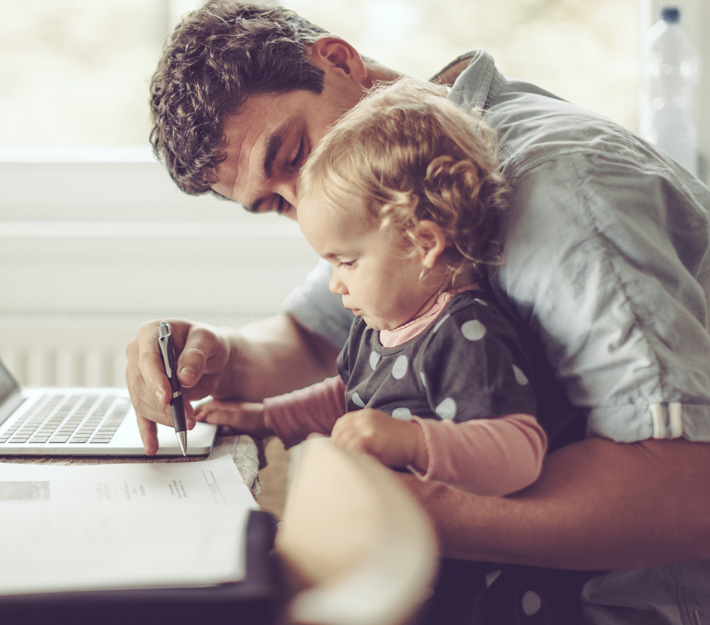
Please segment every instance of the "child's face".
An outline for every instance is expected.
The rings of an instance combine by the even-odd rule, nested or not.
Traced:
[[[412,247],[404,247],[404,238],[397,232],[378,229],[378,223],[365,227],[348,218],[348,210],[334,211],[309,198],[299,199],[299,224],[306,239],[319,255],[330,263],[333,271],[329,287],[330,291],[341,296],[344,306],[363,318],[367,325],[377,330],[393,329],[409,321],[417,315],[438,290],[438,285],[427,284],[419,278],[424,268],[423,254]]]

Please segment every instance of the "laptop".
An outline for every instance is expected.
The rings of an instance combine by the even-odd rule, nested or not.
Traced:
[[[145,455],[135,415],[127,389],[114,388],[66,387],[37,387],[23,389],[4,364],[0,360],[0,456],[14,455],[33,456],[141,456]],[[187,456],[198,456],[210,454],[214,444],[217,428],[212,424],[197,423],[194,429],[188,432]],[[183,456],[173,428],[158,424],[159,456]]]

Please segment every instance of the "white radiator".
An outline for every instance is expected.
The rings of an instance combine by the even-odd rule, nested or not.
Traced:
[[[118,347],[98,349],[87,346],[70,348],[52,345],[35,345],[18,348],[1,349],[0,354],[4,363],[19,381],[26,386],[125,386],[125,352]]]
[[[0,314],[0,358],[17,379],[25,386],[125,386],[126,346],[136,335],[142,323],[157,316],[87,314],[27,315]],[[189,317],[214,324],[236,327],[258,317],[250,314],[230,316],[218,315],[214,316],[194,315]]]

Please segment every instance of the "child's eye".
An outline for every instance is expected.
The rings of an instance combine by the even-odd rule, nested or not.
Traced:
[[[347,268],[351,268],[355,265],[356,261],[357,260],[350,260],[348,261],[340,261],[338,264],[339,267]]]

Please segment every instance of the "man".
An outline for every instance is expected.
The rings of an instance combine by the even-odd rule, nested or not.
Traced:
[[[542,402],[540,420],[550,437],[550,450],[540,480],[528,490],[506,498],[481,498],[405,476],[401,480],[420,498],[436,522],[445,555],[499,564],[488,570],[490,586],[480,610],[490,622],[576,622],[580,593],[587,623],[710,623],[710,501],[706,486],[710,469],[710,341],[707,301],[710,295],[710,191],[671,160],[613,123],[573,106],[529,84],[505,80],[484,51],[452,63],[436,80],[452,85],[450,97],[467,110],[480,109],[499,134],[504,171],[511,185],[510,218],[503,226],[505,263],[490,274],[490,284],[533,352],[542,354],[536,384]],[[375,82],[396,79],[397,73],[359,55],[351,46],[283,9],[210,2],[179,26],[152,81],[153,144],[179,186],[188,193],[216,192],[256,212],[274,211],[297,219],[296,181],[299,168],[327,127]],[[284,314],[231,332],[173,319],[179,353],[179,377],[191,398],[259,400],[328,377],[351,320],[327,291],[327,272],[320,265],[286,304]],[[155,422],[171,423],[166,408],[169,389],[156,347],[157,323],[148,323],[129,346],[127,380],[148,454],[156,451]],[[228,409],[220,418],[229,424]]]

